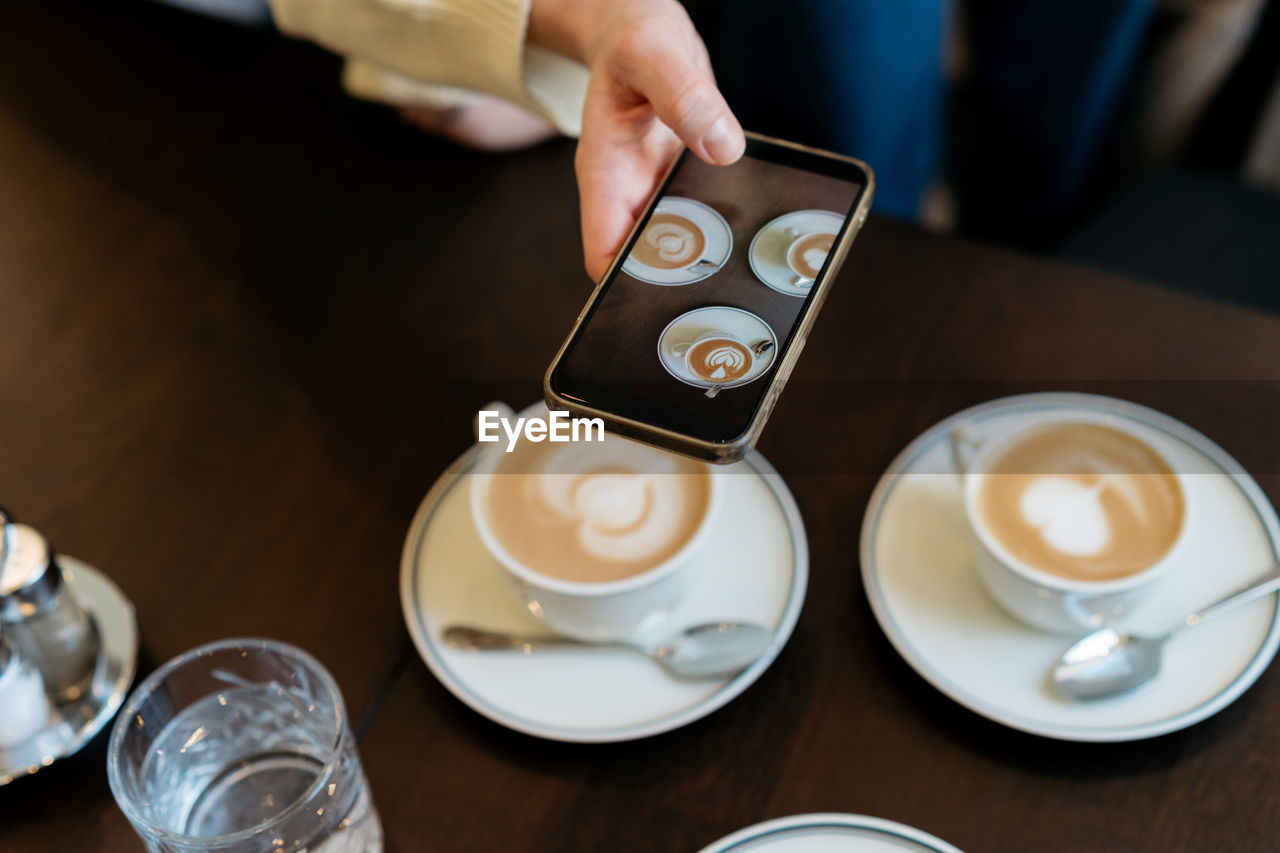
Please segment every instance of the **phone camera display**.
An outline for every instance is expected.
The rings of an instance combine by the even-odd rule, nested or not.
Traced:
[[[599,409],[711,441],[729,441],[746,430],[834,249],[846,219],[858,200],[862,184],[749,156],[728,167],[712,167],[685,153],[577,335],[563,355],[557,369],[558,390]]]

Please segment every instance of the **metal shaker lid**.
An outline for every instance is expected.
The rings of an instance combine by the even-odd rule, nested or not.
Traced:
[[[35,529],[23,524],[5,523],[0,530],[0,619],[16,622],[40,612],[57,594],[62,574],[57,569],[50,546],[45,538]]]

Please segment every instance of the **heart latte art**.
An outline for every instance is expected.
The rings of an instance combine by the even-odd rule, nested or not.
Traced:
[[[835,240],[835,234],[816,233],[797,239],[788,251],[788,263],[796,273],[810,279],[815,279],[820,273]]]
[[[491,526],[505,549],[518,561],[542,574],[570,581],[600,582],[620,579],[653,568],[675,555],[696,533],[708,508],[710,496],[709,475],[701,464],[610,436],[603,442],[565,445],[535,444],[523,440],[500,463],[490,482],[487,502]]]
[[[693,345],[690,349],[687,361],[691,371],[699,378],[713,383],[720,384],[736,381],[746,375],[752,367],[752,356],[747,347],[738,341],[727,338],[709,338]]]
[[[1186,508],[1180,482],[1161,457],[1145,443],[1127,433],[1090,423],[1061,423],[1034,430],[1004,452],[983,472],[977,495],[979,519],[995,540],[1019,561],[1051,574],[1078,580],[1110,580],[1137,573],[1158,562],[1177,541]]]
[[[650,267],[661,269],[677,269],[686,267],[702,259],[706,243],[705,235],[696,224],[687,218],[668,212],[657,212],[652,216],[630,254],[636,260]]]

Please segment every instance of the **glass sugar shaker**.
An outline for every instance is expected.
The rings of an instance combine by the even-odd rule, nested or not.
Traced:
[[[0,620],[0,752],[20,745],[45,727],[49,718],[49,706],[42,677],[38,671],[12,643],[4,624]]]
[[[91,617],[77,602],[48,542],[39,532],[29,526],[12,522],[0,514],[0,619],[4,624],[5,632],[42,676],[50,696],[56,701],[75,701],[92,689],[99,648],[97,629]]]

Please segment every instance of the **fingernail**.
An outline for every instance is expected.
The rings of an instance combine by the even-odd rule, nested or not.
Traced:
[[[734,162],[740,158],[745,148],[745,139],[728,116],[721,116],[711,127],[703,137],[703,146],[708,155],[717,163],[721,165],[727,165]]]

